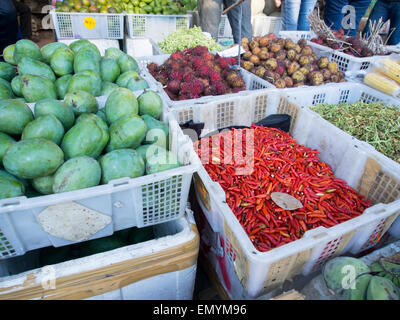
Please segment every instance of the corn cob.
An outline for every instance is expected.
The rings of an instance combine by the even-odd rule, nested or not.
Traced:
[[[385,93],[391,95],[395,97],[400,97],[400,86],[394,81],[377,72],[371,72],[364,76],[364,83],[368,85],[373,88]]]
[[[400,83],[400,65],[396,60],[389,58],[382,61],[381,68],[377,70],[381,72],[383,73],[383,74],[399,83]]]

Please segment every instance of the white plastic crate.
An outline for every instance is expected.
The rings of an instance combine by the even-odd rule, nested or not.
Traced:
[[[223,38],[224,38],[228,39],[233,38],[232,29],[230,25],[229,20],[227,15],[222,15],[221,18],[218,29],[218,39]]]
[[[124,52],[131,56],[135,58],[146,56],[158,55],[165,54],[163,52],[155,41],[149,38],[141,37],[135,38],[124,38]]]
[[[134,226],[143,227],[165,222],[181,217],[184,213],[193,173],[199,169],[197,165],[191,163],[188,155],[191,145],[190,139],[184,135],[173,116],[163,112],[163,121],[169,125],[169,149],[176,154],[182,166],[169,170],[136,178],[124,178],[113,180],[106,184],[74,191],[31,198],[25,196],[5,199],[0,200],[0,260],[24,254],[28,251],[47,246],[61,247],[75,242],[54,236],[47,232],[37,220],[37,216],[46,209],[52,208],[54,214],[64,211],[84,212],[88,209],[112,218],[111,222],[88,238],[83,241],[99,238],[111,235],[116,231]]]
[[[192,18],[193,18],[191,14],[179,15],[165,15],[143,14],[126,14],[127,22],[128,37],[132,38],[139,37],[146,37],[150,38],[156,42],[162,41],[171,33],[177,30],[183,29],[187,29],[192,27]]]
[[[186,214],[179,219],[153,226],[155,239],[105,252],[52,265],[41,268],[39,264],[39,251],[33,251],[23,256],[0,261],[0,299],[13,299],[34,300],[41,299],[76,300],[80,299],[97,300],[192,300],[196,275],[199,237],[190,209],[186,209]],[[33,280],[27,282],[28,278]]]
[[[257,251],[237,219],[225,201],[225,194],[219,184],[212,181],[203,167],[195,175],[195,188],[197,198],[214,234],[210,237],[211,247],[210,254],[219,265],[221,260],[225,261],[225,271],[220,273],[220,279],[232,299],[253,298],[278,287],[285,281],[299,274],[306,275],[318,269],[328,258],[349,252],[356,254],[374,246],[400,213],[400,200],[397,200],[400,193],[400,168],[364,144],[353,139],[349,140],[345,136],[331,129],[329,125],[305,109],[292,103],[277,90],[265,90],[268,97],[263,118],[271,114],[289,114],[293,117],[290,133],[299,143],[319,151],[321,160],[331,165],[335,176],[346,181],[349,185],[366,196],[374,205],[366,210],[362,215],[327,229],[322,227],[307,231],[303,238],[263,253]],[[204,110],[204,106],[196,106],[200,121],[205,123],[206,132],[216,131],[221,121],[219,113]],[[245,119],[239,125],[250,125],[256,118],[255,107],[252,103],[245,114],[244,109],[232,110],[233,119]],[[241,290],[233,289],[240,282]],[[231,291],[226,287],[226,282],[230,283]],[[195,162],[201,161],[194,154]],[[250,112],[254,116],[247,116]]]
[[[81,13],[59,12],[52,10],[50,13],[55,30],[57,39],[124,39],[124,14],[92,13]]]
[[[263,15],[257,15],[252,17],[253,36],[263,36],[267,34],[272,33],[279,34],[280,31],[282,27],[282,18],[280,17],[268,16],[261,14]]]

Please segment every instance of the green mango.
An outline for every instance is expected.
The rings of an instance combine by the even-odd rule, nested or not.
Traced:
[[[102,87],[100,95],[103,96],[107,96],[115,89],[120,87],[116,84],[111,82],[105,81],[102,82]]]
[[[101,93],[101,85],[102,85],[100,76],[97,73],[97,77],[94,76],[89,73],[91,72],[80,72],[82,73],[74,74],[72,77],[68,85],[67,93],[68,92],[70,92],[78,90],[86,91],[95,97],[99,96]],[[94,74],[93,72],[90,73]]]
[[[43,99],[47,98],[51,98],[56,99],[57,97],[56,88],[54,82],[45,77],[41,76],[33,75],[23,75],[21,78],[21,89],[22,95],[28,103],[36,102]]]
[[[14,56],[15,44],[11,44],[4,48],[3,53],[3,57],[5,61],[6,62],[10,64],[15,65],[17,64],[15,60],[14,61]]]
[[[113,82],[119,77],[120,73],[120,68],[117,61],[112,58],[103,58],[100,65],[100,74],[103,81],[106,81]]]
[[[57,117],[51,114],[47,114],[37,118],[26,125],[23,130],[21,137],[21,141],[22,140],[37,138],[41,138],[46,139],[52,141],[58,145],[59,145],[64,134],[64,129],[63,125],[57,118]]]
[[[65,96],[64,101],[66,105],[73,109],[75,115],[80,115],[83,113],[96,113],[98,110],[98,103],[95,97],[94,97],[89,93],[85,91],[79,90],[68,92]]]
[[[139,115],[142,115],[146,114],[151,116],[156,119],[159,119],[162,113],[163,105],[162,99],[160,97],[155,91],[151,90],[145,90],[137,99],[139,107]]]
[[[64,162],[64,156],[63,152],[58,145],[51,141],[40,138],[36,138],[34,139],[21,140],[9,147],[3,158],[3,164],[5,169],[10,173],[17,177],[27,179],[33,179],[39,177],[50,175]]]
[[[101,176],[101,168],[98,162],[94,159],[88,156],[79,156],[68,160],[61,166],[58,169],[54,175],[53,188],[53,193],[60,193],[97,186],[100,182]]]
[[[65,44],[61,42],[53,42],[45,45],[40,49],[43,59],[44,62],[46,63],[50,63],[50,59],[52,55],[57,49],[62,48],[67,48],[69,47]]]
[[[115,249],[126,246],[129,244],[121,238],[113,235],[114,236],[105,237],[84,242],[81,244],[80,253],[80,257],[84,257],[104,252],[108,252]]]
[[[3,170],[0,170],[0,199],[3,199],[16,197],[23,196],[25,191],[25,188],[22,182],[18,179],[9,173]]]
[[[0,101],[0,130],[1,132],[13,135],[17,135],[21,134],[24,128],[27,124],[33,120],[33,114],[30,108],[23,102],[19,101],[15,99],[4,99]]]
[[[13,57],[17,65],[22,57],[26,57],[41,61],[42,61],[43,58],[40,49],[36,43],[28,39],[21,39],[15,43],[14,53]]]
[[[125,88],[117,88],[109,95],[106,101],[105,106],[105,112],[107,117],[108,123],[112,124],[116,120],[123,116],[131,114],[138,114],[138,105],[136,97],[131,91]]]
[[[0,164],[1,166],[4,155],[9,147],[15,143],[16,142],[15,139],[6,134],[2,132],[0,132]]]
[[[55,82],[56,90],[58,98],[62,100],[64,99],[65,95],[67,92],[69,83],[71,80],[73,76],[72,74],[68,74],[58,78]]]
[[[16,74],[16,70],[14,66],[13,65],[6,62],[0,62],[0,77],[9,82],[14,78]]]
[[[110,47],[105,50],[105,52],[104,56],[108,58],[112,58],[113,59],[118,60],[121,55],[125,54],[124,52],[117,48]]]
[[[141,176],[145,173],[145,164],[143,160],[139,154],[135,150],[131,149],[119,149],[110,152],[98,159],[102,169],[102,183],[105,184],[112,180],[125,177],[133,178]]]
[[[82,48],[76,53],[75,54],[73,67],[74,69],[74,73],[78,73],[87,70],[91,70],[96,71],[99,75],[100,73],[100,61],[96,55],[93,51],[87,48]]]
[[[19,97],[23,96],[22,95],[21,88],[21,76],[19,75],[17,76],[16,76],[12,79],[11,84],[12,90],[14,94],[15,95]]]
[[[129,80],[127,85],[126,86],[128,89],[135,92],[136,91],[140,91],[149,88],[149,86],[148,82],[141,77],[140,78],[132,79]]]
[[[75,124],[64,136],[61,143],[61,147],[64,153],[65,159],[69,159],[80,156],[88,156],[93,158],[97,158],[100,154],[98,145],[103,141],[103,132],[101,128],[93,121],[82,121]]]
[[[157,145],[153,144],[143,144],[145,145],[141,145],[135,149],[142,158],[146,164],[147,159],[157,152],[161,152],[165,151],[165,149]]]
[[[128,84],[131,79],[139,79],[141,78],[138,72],[134,71],[129,71],[122,73],[116,80],[116,84],[121,87],[125,87],[126,88]]]
[[[84,113],[78,117],[76,121],[76,123],[78,123],[82,121],[93,121],[102,131],[102,139],[98,146],[96,154],[100,155],[106,146],[109,140],[109,130],[106,121],[96,114],[92,113]]]
[[[372,275],[368,273],[364,274],[362,274],[357,277],[354,281],[354,283],[351,283],[350,287],[344,289],[342,295],[343,300],[365,300],[366,296],[367,288],[372,277]]]
[[[67,47],[63,47],[56,50],[55,50],[50,59],[50,65],[56,75],[59,77],[69,74],[72,74],[74,71],[74,54],[72,50]]]
[[[10,91],[10,83],[9,83],[5,80],[1,78],[0,79],[0,100],[5,99],[11,99],[13,98],[13,94],[12,87]]]
[[[109,129],[110,137],[109,143],[106,148],[106,151],[109,152],[117,149],[130,148],[134,149],[140,145],[144,139],[146,135],[147,129],[146,125],[142,118],[134,114],[128,114],[118,119],[112,123]]]
[[[86,71],[82,71],[81,74],[86,75],[90,77],[90,84],[95,97],[100,96],[101,92],[102,84],[102,80],[100,74],[93,70],[84,70]]]
[[[53,186],[54,179],[54,175],[48,175],[50,176],[45,176],[32,179],[31,183],[33,188],[38,192],[45,195],[52,194],[53,192],[52,186]]]
[[[97,115],[107,124],[108,124],[104,108],[100,109],[99,110],[96,114]]]
[[[18,65],[18,69],[19,75],[23,76],[24,75],[33,75],[42,76],[47,78],[52,81],[56,81],[56,77],[52,69],[47,64],[37,60],[32,59],[28,57],[22,57],[19,61]]]
[[[139,72],[139,67],[135,59],[132,57],[126,54],[124,54],[119,57],[118,62],[121,72],[122,73],[129,71],[134,71]]]
[[[94,45],[91,42],[85,39],[80,39],[73,42],[69,45],[69,48],[75,53],[76,53],[82,48],[86,46]]]
[[[168,125],[161,121],[157,120],[152,117],[145,114],[141,116],[148,128],[148,133],[147,131],[146,137],[143,143],[148,144],[154,144],[164,148],[168,150],[169,144],[169,129]]]
[[[168,170],[182,166],[175,154],[167,150],[163,151],[165,152],[154,152],[151,156],[147,158],[146,163],[146,174],[153,174],[159,172]]]
[[[65,131],[69,130],[73,126],[75,119],[75,117],[73,109],[67,105],[64,101],[57,100],[55,99],[47,98],[36,102],[34,109],[34,113],[35,119],[47,115],[53,115],[61,122],[63,126]]]
[[[369,283],[366,296],[367,300],[400,300],[400,289],[395,286],[392,281],[384,277],[378,276],[372,276],[372,277]]]

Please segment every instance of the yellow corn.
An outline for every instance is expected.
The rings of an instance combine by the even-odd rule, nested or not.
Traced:
[[[400,95],[400,86],[394,81],[377,72],[369,72],[364,78],[364,83],[368,85],[373,88],[390,95],[397,97]]]
[[[382,66],[380,70],[378,71],[380,71],[390,78],[394,80],[398,83],[400,83],[400,65],[396,60],[389,58],[388,59],[384,59],[382,62]]]

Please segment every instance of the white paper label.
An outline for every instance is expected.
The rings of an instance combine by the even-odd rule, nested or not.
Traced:
[[[218,56],[219,55],[223,57],[234,57],[238,56],[238,47],[236,44],[235,46],[225,50],[218,52]],[[242,54],[246,52],[243,48],[244,47],[240,47],[240,54]]]

